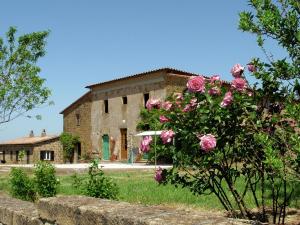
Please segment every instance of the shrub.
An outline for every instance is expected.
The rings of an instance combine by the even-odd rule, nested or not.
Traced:
[[[91,165],[89,168],[88,176],[89,175],[88,179],[84,184],[84,193],[88,196],[99,198],[113,199],[117,199],[117,197],[119,190],[117,186],[110,178],[106,177],[105,176],[103,172],[98,166],[98,160],[93,160]]]
[[[19,150],[18,157],[19,161],[22,162],[26,154],[25,150],[21,150],[20,152]]]
[[[30,179],[28,175],[22,169],[18,168],[12,168],[10,174],[10,183],[11,189],[10,187],[10,192],[13,197],[28,201],[35,201],[37,198],[37,194],[36,192],[34,183],[32,179]]]
[[[55,170],[54,166],[47,162],[43,162],[41,161],[35,165],[35,172],[34,170],[35,179],[36,189],[39,195],[43,197],[51,197],[56,195],[59,182],[55,174]]]
[[[79,138],[78,136],[74,136],[71,134],[63,132],[60,136],[60,141],[63,147],[64,160],[65,159],[66,159],[71,161],[72,155],[73,157],[75,147],[78,142],[79,144]]]
[[[75,172],[71,177],[72,181],[72,187],[74,187],[76,189],[82,189],[83,183],[83,178],[77,175],[79,174]]]

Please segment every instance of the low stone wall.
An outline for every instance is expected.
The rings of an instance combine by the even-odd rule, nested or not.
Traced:
[[[7,225],[41,225],[43,224],[39,218],[38,211],[36,207],[37,206],[32,203],[23,201],[7,197],[0,197],[0,224]]]
[[[236,225],[257,224],[259,223],[240,220],[236,220],[224,217],[220,215],[208,214],[205,212],[171,209],[159,207],[137,205],[123,202],[114,201],[78,196],[69,196],[67,197],[61,197],[42,199],[36,204],[31,203],[18,200],[7,197],[0,197],[0,225],[40,225],[44,224],[51,225],[187,225],[218,224],[222,225],[229,224]]]

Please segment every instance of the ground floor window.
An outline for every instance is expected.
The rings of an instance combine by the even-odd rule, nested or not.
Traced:
[[[40,160],[54,161],[54,151],[41,151],[40,154]]]

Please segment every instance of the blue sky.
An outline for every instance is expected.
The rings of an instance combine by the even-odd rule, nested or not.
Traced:
[[[51,134],[58,134],[62,132],[63,123],[62,116],[58,113],[87,91],[84,87],[91,84],[162,67],[171,67],[205,75],[220,74],[223,79],[231,81],[230,69],[233,64],[238,63],[245,64],[254,56],[264,56],[256,44],[254,36],[238,31],[238,13],[249,9],[246,0],[201,0],[191,0],[187,1],[177,0],[71,0],[51,0],[46,1],[34,0],[9,0],[1,3],[0,26],[0,36],[3,37],[9,26],[16,26],[20,34],[43,30],[51,30],[47,46],[47,54],[41,60],[39,64],[42,69],[41,76],[47,80],[46,84],[52,91],[51,100],[55,102],[54,106],[45,107],[32,111],[32,115],[39,114],[43,116],[41,121],[22,117],[8,123],[0,125],[0,141],[28,135],[30,130],[34,130],[35,134],[39,134],[44,127]]]

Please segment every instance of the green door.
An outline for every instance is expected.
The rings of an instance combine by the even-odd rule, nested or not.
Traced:
[[[102,138],[102,150],[103,160],[109,160],[110,155],[109,152],[109,136],[107,135],[103,135]]]

